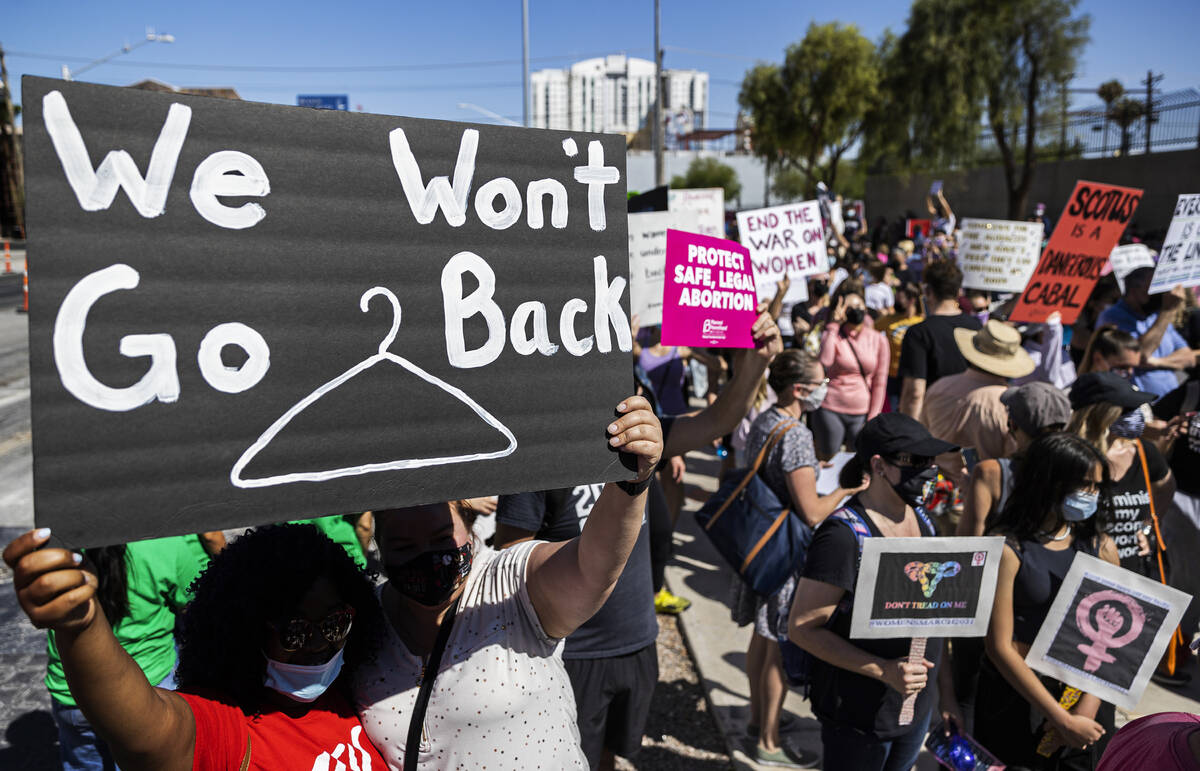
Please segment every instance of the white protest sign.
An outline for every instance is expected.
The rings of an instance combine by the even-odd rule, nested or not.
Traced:
[[[960,637],[985,635],[990,619],[1004,538],[994,537],[932,537],[910,538],[872,537],[863,539],[861,561],[854,594],[850,632],[850,638]]]
[[[1200,285],[1200,194],[1182,194],[1178,198],[1173,217],[1163,244],[1159,261],[1149,290],[1151,294],[1165,292],[1177,285],[1188,287]]]
[[[1041,223],[969,218],[962,221],[962,234],[958,251],[958,262],[963,274],[963,287],[1000,292],[1020,292],[1024,289],[1036,266],[1041,253],[1043,228]]]
[[[689,231],[718,238],[726,238],[724,218],[725,213],[724,188],[701,188],[697,189],[673,189],[668,191],[668,211],[673,212],[695,211],[698,215],[698,229]],[[673,225],[673,229],[690,230]]]
[[[1155,253],[1143,244],[1129,244],[1114,248],[1109,258],[1113,273],[1118,283],[1120,291],[1124,295],[1125,287],[1124,280],[1133,271],[1142,267],[1155,267]]]
[[[662,312],[666,250],[666,229],[674,229],[698,233],[699,214],[695,211],[659,211],[628,214],[628,224],[631,313],[638,315],[640,327],[656,326],[662,323]]]
[[[1191,598],[1183,592],[1083,553],[1077,553],[1025,660],[1031,668],[1127,710],[1135,709]]]
[[[777,282],[787,275],[791,280],[791,288],[785,301],[796,301],[801,292],[807,299],[806,276],[829,271],[826,237],[818,201],[807,201],[798,203],[741,212],[737,213],[740,242],[749,249],[755,273],[756,285],[760,299],[769,299],[774,296]]]

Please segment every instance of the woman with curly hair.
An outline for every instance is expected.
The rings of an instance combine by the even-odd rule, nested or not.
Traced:
[[[184,610],[176,692],[155,688],[116,640],[96,598],[96,576],[80,569],[82,558],[64,549],[45,547],[50,530],[27,531],[4,550],[20,604],[35,626],[53,630],[72,695],[121,768],[154,770],[315,768],[319,764],[384,769],[384,761],[364,734],[348,698],[348,681],[362,662],[379,627],[378,607],[369,578],[344,551],[311,525],[279,525],[249,532],[225,548],[193,584],[194,601]]]

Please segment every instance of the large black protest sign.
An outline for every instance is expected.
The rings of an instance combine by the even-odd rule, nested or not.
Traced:
[[[36,519],[70,544],[87,545],[327,514],[631,477],[607,446],[603,429],[630,390],[624,147],[620,136],[516,129],[315,110],[24,78],[30,280],[30,336]]]
[[[873,638],[960,636],[979,636],[985,633],[991,613],[1003,539],[998,537],[977,538],[865,538],[851,617],[851,638]]]
[[[1135,709],[1149,679],[1190,600],[1185,593],[1085,554],[1077,554],[1026,658],[1029,667],[1126,709]]]

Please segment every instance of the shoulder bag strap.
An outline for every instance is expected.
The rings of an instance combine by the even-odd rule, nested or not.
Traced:
[[[1157,542],[1156,553],[1161,582],[1166,584],[1165,569],[1162,554],[1168,547],[1163,540],[1154,500],[1153,487],[1149,474],[1145,452],[1141,439],[1136,439],[1135,442],[1142,469],[1148,497],[1151,520]]]
[[[461,595],[450,607],[439,628],[438,634],[421,678],[420,687],[408,730],[404,760],[404,771],[416,771],[419,759],[420,743],[424,719],[432,689],[449,636]]]
[[[251,752],[252,749],[251,744],[251,738],[248,730],[247,735],[247,744],[245,754],[238,771],[248,771],[250,766]]]
[[[768,454],[787,432],[800,425],[796,420],[786,420],[780,422],[768,435],[753,464],[747,471],[741,482],[730,493],[721,506],[712,516],[705,526],[705,530],[710,530],[732,503],[758,472]]]
[[[869,393],[871,386],[870,381],[867,376],[865,369],[853,343],[848,336],[843,330],[839,330],[840,336],[844,338],[854,357],[858,366],[860,372]]]

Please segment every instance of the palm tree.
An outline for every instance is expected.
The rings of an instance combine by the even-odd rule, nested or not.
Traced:
[[[1101,84],[1097,90],[1097,94],[1103,101],[1105,105],[1105,117],[1102,152],[1103,155],[1107,156],[1108,123],[1114,105],[1124,94],[1124,88],[1120,82],[1116,80],[1110,80]]]
[[[1119,154],[1123,157],[1128,155],[1130,148],[1130,127],[1145,115],[1145,107],[1144,103],[1128,97],[1123,97],[1114,104],[1109,111],[1109,117],[1121,128],[1121,144]]]

